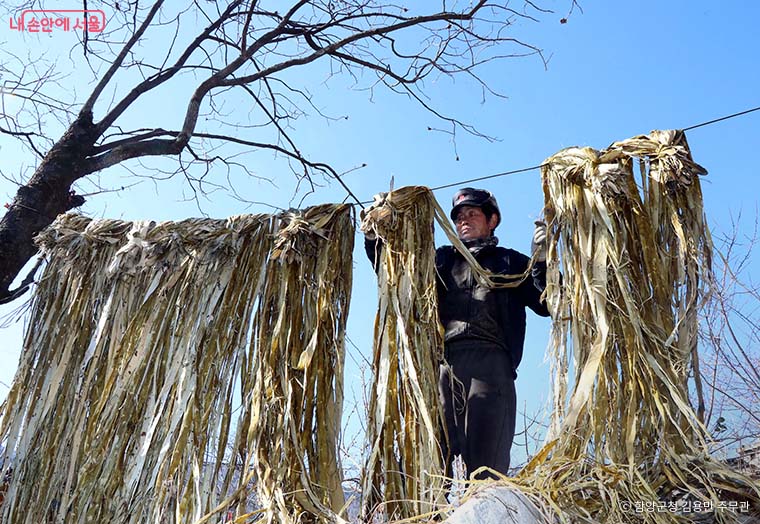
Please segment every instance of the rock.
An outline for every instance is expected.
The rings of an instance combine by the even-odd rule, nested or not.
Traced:
[[[551,524],[553,520],[543,515],[539,509],[524,494],[517,490],[502,486],[494,486],[485,488],[471,495],[444,523],[449,524]]]

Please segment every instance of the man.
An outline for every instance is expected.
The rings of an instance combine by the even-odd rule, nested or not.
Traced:
[[[510,462],[510,451],[515,431],[516,405],[515,378],[522,357],[526,323],[526,306],[542,317],[550,315],[541,297],[546,285],[546,228],[543,222],[537,222],[532,247],[535,263],[529,275],[515,287],[486,287],[477,281],[469,264],[452,245],[437,248],[436,255],[439,318],[445,330],[445,361],[440,366],[439,393],[444,409],[446,438],[442,439],[448,477],[452,476],[451,462],[455,455],[461,455],[470,475],[483,466],[507,475]],[[481,266],[494,274],[521,275],[527,271],[530,259],[517,251],[500,247],[494,233],[501,220],[499,208],[492,193],[481,189],[463,188],[454,195],[450,216],[455,223],[457,234]],[[375,261],[377,242],[374,238],[365,238],[365,247],[371,261]],[[491,473],[483,471],[476,478],[493,477]]]

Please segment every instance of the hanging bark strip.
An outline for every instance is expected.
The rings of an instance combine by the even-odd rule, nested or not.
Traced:
[[[615,143],[603,152],[587,148],[569,148],[545,160],[542,175],[550,231],[548,300],[555,319],[552,337],[554,372],[554,421],[549,443],[521,473],[519,483],[530,494],[539,495],[566,522],[690,522],[696,516],[686,508],[659,509],[666,503],[711,503],[715,509],[728,493],[756,502],[760,491],[757,484],[708,456],[707,433],[689,400],[689,377],[697,358],[698,309],[709,291],[712,245],[703,210],[699,177],[707,172],[693,161],[683,132],[658,132]],[[710,517],[716,522],[734,522],[736,513],[716,510]],[[568,396],[569,361],[573,362],[575,383]],[[638,186],[633,173],[637,163],[642,181]]]
[[[264,523],[338,522],[345,503],[338,452],[338,431],[341,422],[343,395],[344,339],[352,282],[352,258],[354,231],[350,205],[340,206],[320,206],[311,208],[302,215],[288,214],[284,216],[267,269],[268,277],[261,296],[260,314],[257,318],[255,336],[259,357],[252,363],[255,383],[251,398],[251,420],[248,449],[255,454],[257,489],[261,503],[266,510]]]
[[[437,392],[438,364],[442,356],[443,340],[437,310],[433,224],[437,205],[430,191],[423,187],[405,187],[391,193],[383,206],[371,209],[363,219],[362,230],[374,232],[383,241],[378,272],[379,305],[375,325],[372,393],[370,397],[367,437],[369,454],[363,474],[363,515],[368,521],[375,513],[384,514],[388,520],[416,517],[434,511],[439,504],[446,502],[443,496],[443,463],[438,440],[443,418]]]
[[[342,389],[342,340],[350,288],[350,264],[337,257],[353,239],[348,206],[323,206],[305,211],[303,228],[289,241],[282,242],[294,217],[244,216],[223,220],[188,220],[176,223],[126,222],[64,215],[38,239],[49,261],[38,289],[19,370],[1,414],[0,435],[5,446],[2,471],[12,479],[1,509],[3,522],[48,522],[203,523],[234,516],[240,523],[255,513],[275,514],[271,522],[337,522],[342,500],[334,493],[341,480],[335,454]],[[270,345],[256,345],[267,311],[283,309],[267,290],[282,284],[278,259],[284,245],[302,246],[316,233],[319,250],[304,249],[284,266],[304,276],[298,307],[296,292],[290,291],[287,312],[301,317],[299,336],[309,340],[316,330],[319,344],[309,345],[290,333],[287,349],[309,354],[291,380],[319,396],[314,403],[270,405],[269,412],[283,425],[262,432],[262,417],[251,416],[259,400],[253,393],[271,386],[257,382],[255,365],[270,355]],[[263,496],[256,500],[257,451],[251,447],[256,436],[275,439],[284,434],[303,457],[288,456],[300,476],[285,478],[280,491],[290,493],[311,485],[313,498],[321,504],[315,515],[305,506],[296,520],[289,520]],[[293,319],[285,317],[270,335],[278,338]]]

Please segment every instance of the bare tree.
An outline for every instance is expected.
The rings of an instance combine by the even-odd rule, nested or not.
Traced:
[[[130,160],[159,156],[175,157],[177,166],[165,176],[182,175],[193,192],[200,192],[227,183],[220,173],[234,169],[251,174],[242,163],[235,161],[235,148],[266,150],[287,159],[298,183],[314,184],[315,176],[340,180],[328,162],[313,160],[302,151],[293,135],[296,120],[307,111],[320,113],[319,105],[294,72],[318,63],[326,74],[352,78],[361,89],[386,88],[412,99],[449,125],[452,133],[459,129],[481,136],[474,127],[436,108],[426,95],[424,79],[438,75],[465,75],[479,84],[484,94],[498,95],[479,77],[479,68],[490,61],[539,53],[538,49],[509,36],[510,27],[516,19],[532,19],[546,11],[529,1],[514,10],[508,0],[417,2],[388,2],[380,0],[291,0],[287,6],[275,1],[244,0],[167,2],[158,0],[148,4],[135,1],[108,1],[98,5],[110,15],[105,33],[84,33],[76,51],[82,53],[95,87],[83,98],[61,96],[65,81],[53,63],[49,68],[31,67],[15,56],[4,61],[3,91],[12,93],[24,103],[15,113],[0,115],[0,133],[14,137],[36,158],[29,180],[15,178],[20,187],[0,224],[0,302],[8,302],[27,290],[31,276],[13,291],[9,287],[35,251],[32,238],[59,214],[83,204],[84,197],[75,193],[75,183]],[[181,126],[130,126],[144,100],[187,90],[192,87]],[[17,16],[21,8],[40,7],[30,2],[5,8]],[[237,107],[244,98],[244,110],[230,111],[230,103]],[[58,139],[50,132],[57,127],[64,130]]]
[[[706,389],[706,423],[715,441],[715,450],[734,454],[737,446],[760,442],[760,285],[753,280],[753,266],[755,251],[758,241],[758,224],[756,218],[753,230],[746,234],[740,224],[740,216],[729,232],[719,237],[716,243],[716,278],[712,288],[712,297],[704,309],[701,330],[702,348],[702,374]]]

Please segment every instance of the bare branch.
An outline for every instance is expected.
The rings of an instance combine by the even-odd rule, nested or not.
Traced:
[[[11,290],[4,296],[0,298],[0,305],[8,303],[15,300],[24,294],[34,282],[35,275],[44,261],[44,258],[40,257],[35,265],[15,290]]]
[[[90,96],[83,105],[81,111],[85,113],[92,113],[94,105],[100,95],[105,88],[122,65],[125,58],[150,26],[153,19],[158,12],[164,1],[165,0],[156,0],[153,6],[138,30],[136,31],[117,56],[108,70],[103,77],[94,88]]]
[[[179,72],[190,57],[208,37],[212,32],[225,22],[228,15],[240,4],[242,0],[235,0],[228,7],[222,15],[213,23],[206,28],[187,48],[171,68],[161,71],[138,85],[129,92],[97,125],[99,133],[103,133],[128,108],[143,94],[166,82]],[[147,27],[144,22],[141,26],[141,30]],[[159,0],[157,4],[162,3],[164,0]],[[110,77],[105,81],[104,88]]]

